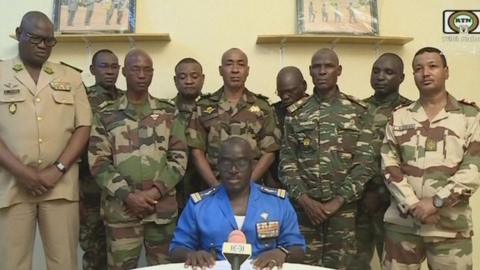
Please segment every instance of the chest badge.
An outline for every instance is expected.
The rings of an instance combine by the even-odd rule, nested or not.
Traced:
[[[305,145],[306,147],[311,145],[311,139],[309,138],[304,138],[303,143],[304,147]]]
[[[250,107],[249,110],[251,112],[255,112],[253,113],[257,112],[260,112],[260,108],[256,105],[254,105]]]
[[[426,142],[425,151],[436,151],[437,149],[437,141],[433,140],[435,139],[427,138]]]
[[[213,112],[214,110],[215,109],[211,106],[208,107],[203,111],[208,114],[209,114]]]
[[[17,109],[17,107],[16,103],[11,103],[8,108],[10,113],[11,115],[12,113],[12,115],[16,113]]]
[[[158,114],[153,114],[149,116],[154,120],[155,122],[159,116]]]
[[[256,225],[257,231],[257,235],[259,239],[264,239],[275,238],[279,236],[279,230],[280,226],[278,221],[264,221],[266,222],[257,223]]]

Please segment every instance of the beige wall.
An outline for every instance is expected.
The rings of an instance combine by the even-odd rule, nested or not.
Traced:
[[[137,0],[137,33],[169,32],[173,41],[168,43],[160,42],[144,43],[140,42],[135,45],[150,52],[154,60],[155,75],[151,89],[155,96],[170,97],[176,94],[173,82],[173,68],[177,61],[186,56],[197,58],[203,65],[206,76],[204,92],[215,91],[221,84],[221,79],[218,73],[218,66],[222,52],[231,47],[239,47],[247,53],[250,63],[250,75],[247,85],[250,89],[270,97],[274,101],[278,100],[274,94],[276,73],[281,67],[279,46],[273,45],[255,45],[257,34],[293,34],[295,30],[295,0]],[[410,63],[415,51],[424,46],[435,46],[444,50],[450,65],[450,77],[447,87],[456,97],[480,102],[480,97],[474,89],[480,86],[480,40],[476,42],[448,42],[443,40],[442,25],[442,11],[446,9],[478,9],[478,0],[464,0],[460,2],[445,0],[378,0],[380,35],[391,36],[414,36],[414,41],[402,46],[387,46],[376,49],[370,45],[338,45],[334,48],[338,53],[344,69],[339,81],[340,87],[346,92],[362,98],[371,94],[369,79],[371,64],[378,54],[388,51],[398,53],[406,63],[406,78],[401,91],[410,98],[417,98],[417,92],[412,79]],[[29,10],[40,10],[50,15],[52,11],[52,0],[20,0],[14,1],[0,0],[0,8],[2,12],[0,34],[0,58],[7,58],[16,54],[16,42],[8,37],[18,24],[22,15]],[[122,59],[129,48],[129,43],[99,43],[88,46],[84,44],[57,45],[51,58],[55,61],[64,61],[87,70],[92,52],[107,47],[115,51]],[[308,74],[309,60],[314,51],[322,47],[330,47],[330,44],[288,44],[285,49],[284,65],[297,65],[304,73],[311,89],[311,84]],[[476,195],[473,200],[475,214],[474,219],[476,231],[480,233],[480,196]],[[85,72],[83,76],[87,85],[93,83],[93,78]],[[480,253],[480,241],[474,239],[474,253]],[[120,76],[119,85],[124,87],[124,80]],[[478,266],[480,260],[477,256],[474,260]]]

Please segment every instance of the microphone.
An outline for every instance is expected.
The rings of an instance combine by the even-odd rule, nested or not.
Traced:
[[[239,230],[234,230],[229,234],[228,241],[224,243],[222,248],[222,252],[224,256],[230,264],[232,270],[240,270],[240,266],[250,257],[252,253],[252,249],[251,245],[246,243],[246,238],[243,232]]]

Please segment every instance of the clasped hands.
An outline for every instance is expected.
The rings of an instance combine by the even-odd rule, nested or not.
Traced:
[[[161,195],[157,188],[153,187],[143,191],[136,191],[128,194],[127,198],[125,200],[125,205],[126,211],[130,216],[135,217],[139,219],[142,219],[147,216],[151,214],[155,211],[155,206],[158,202],[161,197]]]
[[[440,219],[440,214],[439,216],[438,210],[433,204],[433,198],[431,197],[425,197],[427,198],[422,198],[420,201],[415,204],[410,208],[409,213],[416,219],[425,224],[434,224],[438,223]]]
[[[41,196],[47,193],[54,188],[63,175],[62,172],[52,165],[40,170],[32,167],[26,166],[21,177],[18,177],[20,183],[31,195],[36,197]]]
[[[344,203],[344,199],[338,196],[331,200],[325,203],[322,203],[310,198],[308,195],[305,194],[300,197],[298,201],[300,205],[303,209],[313,225],[319,225],[326,221],[330,217],[334,215],[340,208]]]

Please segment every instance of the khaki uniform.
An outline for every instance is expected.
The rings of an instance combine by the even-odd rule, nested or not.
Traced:
[[[446,107],[430,121],[419,101],[395,111],[392,118],[386,128],[385,138],[381,150],[383,167],[387,186],[392,196],[392,200],[384,218],[386,226],[384,269],[413,269],[414,265],[420,265],[427,255],[431,269],[472,269],[472,219],[469,199],[477,189],[480,183],[480,176],[479,172],[480,162],[480,109],[473,104],[456,100],[453,96],[448,95]],[[435,196],[445,199],[445,206],[439,210],[440,221],[433,225],[424,224],[410,215],[410,209],[421,199]]]
[[[13,154],[26,165],[40,169],[48,167],[61,155],[76,128],[82,126],[91,126],[91,111],[82,81],[79,73],[70,68],[49,62],[44,64],[36,85],[18,57],[0,63],[0,136]],[[78,201],[79,197],[78,176],[78,164],[73,164],[53,189],[43,196],[33,198],[6,169],[0,168],[0,237],[0,269],[30,269],[32,248],[34,237],[36,219],[42,220],[39,226],[43,239],[49,269],[76,269],[76,249],[78,241]],[[18,248],[8,247],[12,243],[17,243]],[[63,244],[57,246],[56,241]]]

